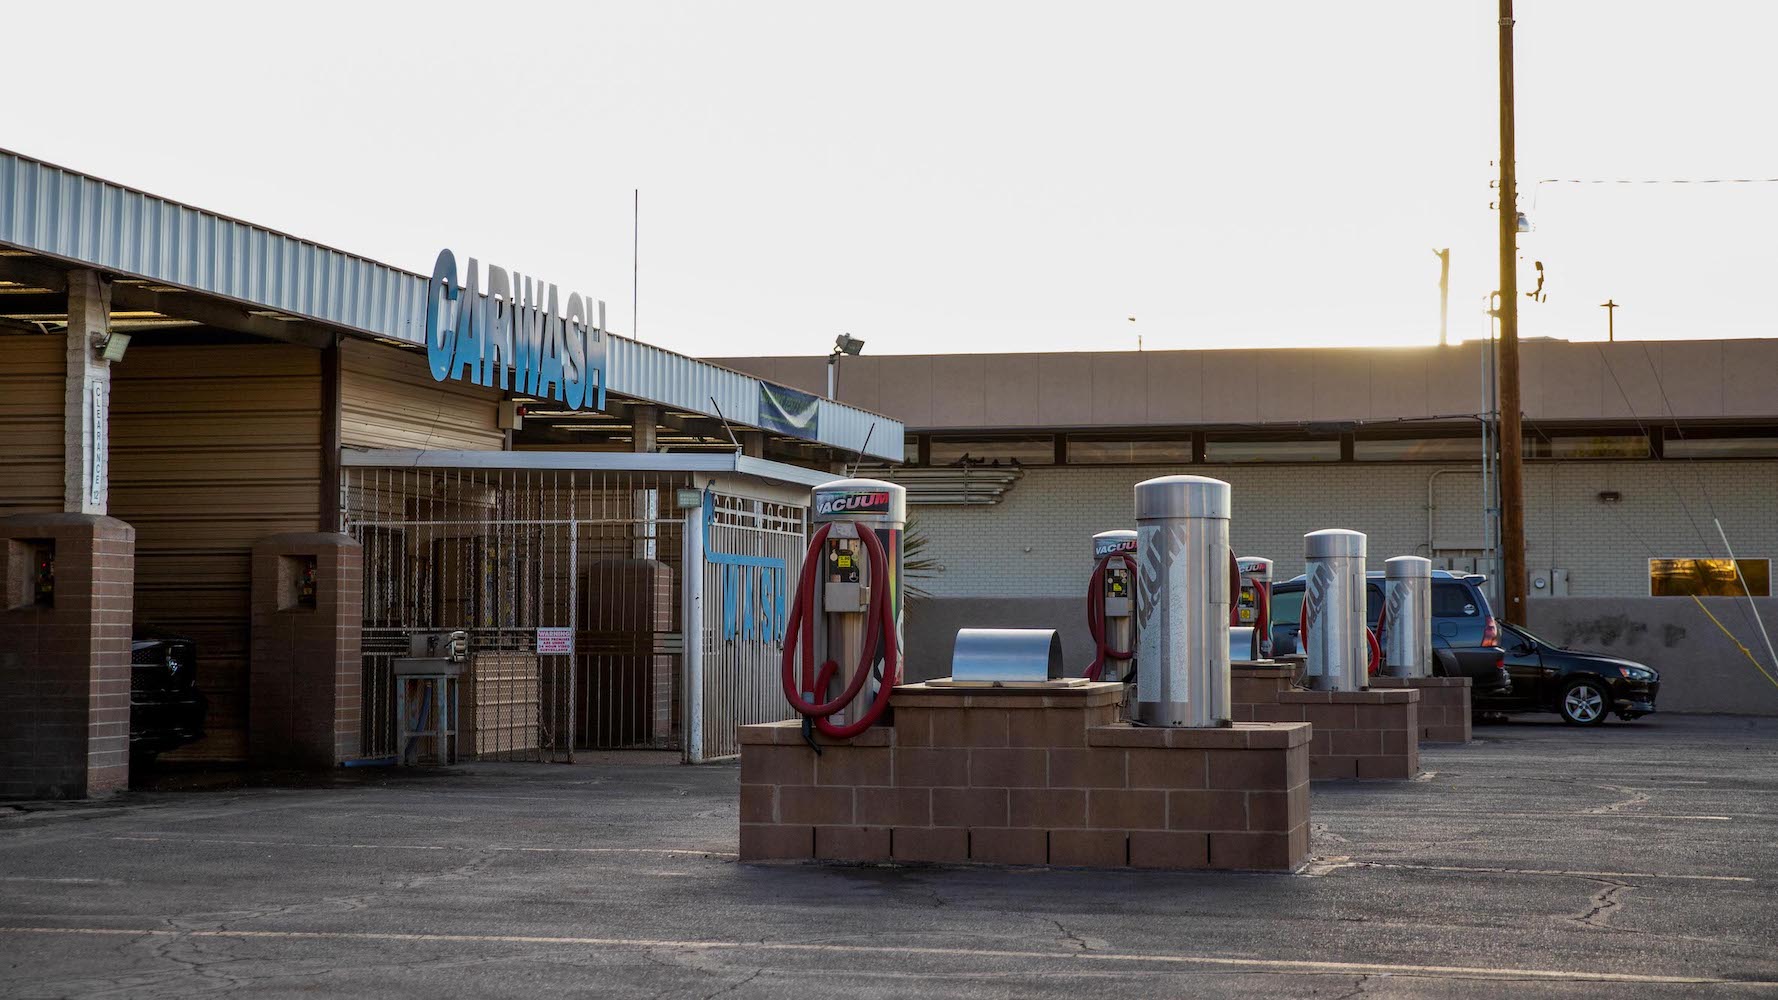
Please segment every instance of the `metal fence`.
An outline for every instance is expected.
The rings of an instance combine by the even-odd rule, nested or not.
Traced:
[[[738,726],[780,720],[793,717],[781,690],[781,659],[791,592],[802,566],[809,514],[805,506],[714,493],[707,495],[705,509],[704,625],[702,638],[702,755],[707,758],[739,754]]]
[[[671,502],[675,488],[689,484],[683,474],[557,470],[349,467],[343,485],[344,528],[365,548],[361,750],[368,757],[400,755],[392,660],[408,654],[410,636],[461,629],[469,635],[470,659],[459,687],[459,754],[468,759],[571,760],[576,749],[677,746],[681,639],[677,622],[683,521]],[[550,651],[539,633],[572,636],[571,653]]]

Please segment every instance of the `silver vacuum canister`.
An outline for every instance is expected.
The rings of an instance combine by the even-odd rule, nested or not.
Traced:
[[[1414,556],[1398,556],[1385,561],[1384,598],[1384,635],[1385,673],[1398,677],[1428,677],[1432,675],[1431,597],[1432,565],[1430,559]]]
[[[1367,536],[1360,532],[1343,529],[1325,529],[1305,534],[1306,586],[1301,612],[1302,627],[1308,631],[1306,679],[1311,689],[1329,691],[1356,691],[1368,688],[1369,646],[1367,636],[1365,573]]]
[[[1229,483],[1207,477],[1179,475],[1146,480],[1134,486],[1140,569],[1138,601],[1137,721],[1146,725],[1204,727],[1227,725],[1230,718],[1229,591],[1231,490]]]

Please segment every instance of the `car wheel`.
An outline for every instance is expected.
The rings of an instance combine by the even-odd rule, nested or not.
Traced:
[[[1558,703],[1558,710],[1566,723],[1577,725],[1602,725],[1610,711],[1610,702],[1605,686],[1600,682],[1589,677],[1576,680],[1565,688]]]

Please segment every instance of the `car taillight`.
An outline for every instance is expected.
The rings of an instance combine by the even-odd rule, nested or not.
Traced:
[[[1482,637],[1481,645],[1485,647],[1499,646],[1499,629],[1497,621],[1491,616],[1485,619]]]

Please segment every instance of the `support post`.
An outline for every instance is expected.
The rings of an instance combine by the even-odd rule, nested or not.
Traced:
[[[1525,624],[1526,561],[1524,527],[1520,364],[1518,334],[1516,263],[1517,211],[1516,207],[1512,0],[1499,0],[1499,88],[1500,184],[1498,205],[1500,290],[1500,459],[1502,578],[1503,618],[1514,624]]]
[[[703,666],[705,527],[704,507],[701,503],[695,508],[682,511],[685,517],[682,548],[682,656],[684,711],[683,758],[688,764],[704,761],[703,728]]]
[[[93,345],[109,336],[110,287],[96,271],[76,270],[68,273],[64,423],[64,512],[104,516],[108,511],[108,422],[110,398],[110,363],[101,357]]]

